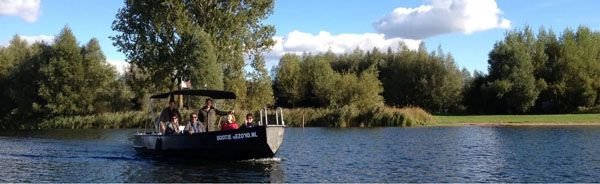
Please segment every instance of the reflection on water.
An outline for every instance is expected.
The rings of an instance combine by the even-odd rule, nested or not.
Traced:
[[[372,128],[367,129],[293,128],[286,129],[284,142],[276,158],[240,161],[212,161],[176,158],[150,158],[137,156],[131,146],[131,136],[137,130],[73,130],[29,131],[0,131],[0,182],[600,182],[600,176],[600,127],[491,127],[461,127]]]

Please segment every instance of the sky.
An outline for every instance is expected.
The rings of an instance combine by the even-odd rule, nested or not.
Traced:
[[[278,65],[279,57],[285,53],[295,53],[310,52],[315,54],[330,50],[337,54],[348,53],[358,48],[369,50],[375,47],[385,51],[389,47],[396,50],[400,41],[415,50],[422,41],[430,51],[437,50],[438,46],[446,53],[452,54],[459,68],[465,68],[472,72],[476,70],[486,72],[488,55],[496,42],[502,40],[506,31],[514,29],[521,29],[527,24],[536,31],[542,26],[560,33],[566,28],[576,29],[580,24],[600,32],[600,14],[597,10],[600,5],[599,0],[416,0],[275,0],[274,13],[262,23],[275,26],[277,31],[274,37],[277,43],[270,52],[265,53],[268,68]],[[123,53],[118,52],[110,37],[118,34],[110,29],[118,9],[124,6],[124,2],[119,0],[0,0],[0,46],[7,46],[14,35],[18,35],[30,42],[41,41],[52,43],[55,35],[65,26],[70,27],[81,45],[86,44],[91,38],[97,38],[108,61],[119,69],[126,65],[127,60]]]

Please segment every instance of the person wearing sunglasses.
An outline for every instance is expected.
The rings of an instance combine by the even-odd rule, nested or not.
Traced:
[[[205,132],[205,125],[201,122],[198,119],[198,114],[196,113],[192,113],[190,116],[190,121],[189,121],[184,129],[184,132],[189,134],[190,135],[197,133]]]
[[[179,120],[177,115],[175,114],[173,114],[171,120],[165,125],[167,125],[164,133],[167,134],[179,134]]]

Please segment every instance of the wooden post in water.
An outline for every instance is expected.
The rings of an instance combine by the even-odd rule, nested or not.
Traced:
[[[302,128],[304,128],[305,120],[304,114],[302,114]]]

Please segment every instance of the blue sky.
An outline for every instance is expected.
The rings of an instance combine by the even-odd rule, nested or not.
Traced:
[[[444,52],[453,54],[459,68],[465,67],[470,70],[487,71],[487,56],[496,41],[502,40],[507,29],[521,28],[525,25],[530,25],[535,31],[542,25],[561,33],[566,27],[575,28],[581,24],[600,31],[600,14],[596,10],[600,5],[600,1],[592,0],[415,0],[275,0],[275,13],[263,23],[275,25],[278,34],[273,38],[279,42],[270,53],[266,53],[268,66],[276,65],[280,55],[289,52],[300,53],[304,51],[316,53],[331,50],[337,53],[351,52],[355,48],[370,49],[375,46],[384,50],[388,47],[396,48],[399,41],[405,41],[409,47],[414,48],[422,41],[427,45],[428,49],[435,50],[440,44]],[[122,65],[126,59],[124,55],[118,52],[108,37],[117,34],[110,29],[117,10],[123,6],[123,1],[89,0],[0,0],[0,46],[6,46],[15,33],[30,40],[44,40],[49,41],[67,24],[72,30],[80,44],[85,44],[92,38],[97,38],[108,60],[113,64]]]

